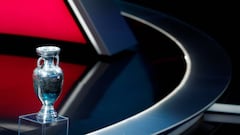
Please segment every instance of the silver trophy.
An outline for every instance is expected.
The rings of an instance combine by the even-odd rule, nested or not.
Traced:
[[[33,83],[35,92],[42,104],[41,110],[37,113],[36,117],[38,117],[36,119],[41,122],[48,122],[55,121],[58,117],[58,115],[54,108],[54,104],[61,92],[63,83],[63,78],[64,78],[62,69],[59,66],[59,58],[60,48],[55,46],[42,46],[37,48],[36,47],[36,51],[39,56],[40,56],[37,61],[37,67],[34,69],[33,74]]]

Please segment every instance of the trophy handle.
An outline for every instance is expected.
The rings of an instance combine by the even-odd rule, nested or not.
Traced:
[[[37,67],[40,68],[42,67],[41,61],[44,61],[44,58],[40,57],[39,59],[38,57],[37,63]]]
[[[55,56],[56,60],[56,66],[59,66],[59,56],[57,55]]]
[[[41,57],[39,59],[38,57],[37,63],[37,67],[40,68],[42,67],[41,61],[45,61],[45,59]],[[56,60],[55,66],[59,66],[59,56],[58,55],[54,57]]]

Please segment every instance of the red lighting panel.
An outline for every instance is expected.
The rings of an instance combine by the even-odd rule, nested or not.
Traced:
[[[66,5],[63,0],[37,0],[39,1],[33,0],[2,0],[0,3],[0,34],[10,34],[27,36],[44,38],[51,39],[67,41],[83,43],[87,43],[82,33],[78,27]]]

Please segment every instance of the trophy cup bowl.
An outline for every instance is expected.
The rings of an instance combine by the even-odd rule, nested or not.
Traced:
[[[50,122],[55,120],[58,116],[58,115],[54,108],[54,104],[61,92],[63,83],[63,78],[64,78],[62,69],[59,66],[59,58],[60,48],[56,46],[40,46],[42,47],[37,47],[36,50],[37,54],[40,56],[37,61],[37,67],[34,69],[33,74],[33,81],[34,89],[35,93],[41,102],[42,106],[36,117],[37,120],[43,122]]]

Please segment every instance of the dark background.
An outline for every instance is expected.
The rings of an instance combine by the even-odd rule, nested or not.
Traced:
[[[124,0],[131,3],[138,4],[145,7],[160,11],[170,16],[172,16],[180,20],[189,24],[203,32],[207,34],[219,43],[219,45],[223,47],[226,51],[230,58],[232,63],[233,73],[232,80],[230,85],[227,91],[223,97],[218,102],[223,102],[235,104],[240,104],[240,94],[239,83],[240,79],[238,79],[240,74],[239,69],[240,69],[239,62],[239,56],[240,52],[239,43],[239,21],[240,17],[239,12],[239,6],[238,2],[228,1],[206,0],[194,0],[190,1],[186,0]]]
[[[215,39],[229,51],[234,51],[234,50],[239,52],[239,49],[235,50],[238,46],[239,26],[238,27],[240,17],[238,11],[239,13],[239,6],[238,2],[232,2],[212,0],[195,0],[191,1],[183,0],[126,0],[126,1],[134,3],[158,10],[169,15],[179,19],[201,30],[209,35]]]

